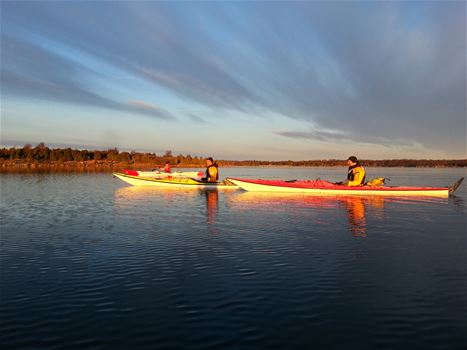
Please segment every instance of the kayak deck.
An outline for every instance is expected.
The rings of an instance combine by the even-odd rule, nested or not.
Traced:
[[[123,181],[134,186],[142,186],[165,187],[173,187],[196,188],[210,188],[233,189],[238,189],[237,185],[227,182],[219,182],[211,183],[203,182],[199,180],[190,178],[182,177],[168,177],[162,178],[146,177],[136,176],[120,173],[113,173],[113,176],[118,178]]]
[[[350,187],[343,185],[337,185],[327,181],[319,180],[293,180],[289,181],[279,180],[247,179],[241,178],[228,178],[226,179],[247,191],[268,192],[278,192],[301,193],[317,195],[357,195],[410,196],[448,196],[458,188],[463,179],[459,179],[452,187],[422,187],[400,186],[366,186]]]
[[[204,173],[200,171],[181,172],[177,171],[169,173],[165,172],[162,172],[158,170],[147,171],[127,169],[125,169],[121,172],[125,175],[137,176],[154,178],[177,177],[188,177],[193,178],[202,177]]]

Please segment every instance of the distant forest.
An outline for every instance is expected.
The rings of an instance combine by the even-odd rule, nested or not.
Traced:
[[[28,144],[21,148],[0,148],[0,165],[2,169],[27,168],[96,168],[113,170],[126,167],[131,168],[155,168],[160,167],[168,160],[173,167],[188,168],[192,167],[205,168],[205,158],[191,155],[173,155],[169,149],[163,154],[136,152],[121,152],[116,148],[105,150],[82,150],[67,148],[60,148],[52,149],[41,143],[34,147]],[[467,167],[467,159],[453,160],[400,159],[376,160],[368,160],[362,159],[362,164],[369,167]],[[319,166],[323,167],[338,166],[345,166],[345,160],[329,159],[327,160],[308,160],[294,161],[290,160],[278,161],[238,160],[216,160],[220,166]]]

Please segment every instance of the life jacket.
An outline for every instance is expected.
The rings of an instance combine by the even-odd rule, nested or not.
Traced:
[[[207,182],[217,182],[217,181],[219,177],[218,169],[218,165],[215,163],[214,163],[207,167],[206,172],[206,178]]]
[[[170,164],[166,164],[164,167],[164,172],[169,173],[171,173],[171,169]]]
[[[365,182],[365,171],[363,167],[358,163],[348,168],[348,173],[347,178],[348,182],[348,186],[360,186],[364,184]]]

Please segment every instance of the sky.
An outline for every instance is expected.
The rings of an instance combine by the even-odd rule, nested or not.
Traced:
[[[217,159],[297,160],[316,159],[345,159],[352,154],[363,159],[394,159],[398,158],[441,159],[467,158],[466,139],[466,5],[465,1],[331,2],[170,2],[81,1],[77,2],[1,1],[1,146],[19,146],[43,142],[50,147],[132,150],[213,157]]]

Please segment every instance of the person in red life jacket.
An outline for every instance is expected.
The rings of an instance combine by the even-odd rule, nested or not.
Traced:
[[[218,165],[214,161],[212,157],[208,157],[206,161],[207,166],[205,175],[201,180],[205,182],[217,182],[219,178]]]
[[[164,164],[164,167],[160,169],[166,173],[171,173],[171,170],[170,161],[166,161]]]
[[[355,156],[350,156],[347,161],[348,171],[347,179],[348,180],[343,183],[344,185],[353,187],[358,186],[362,186],[365,182],[365,171],[363,167]]]

